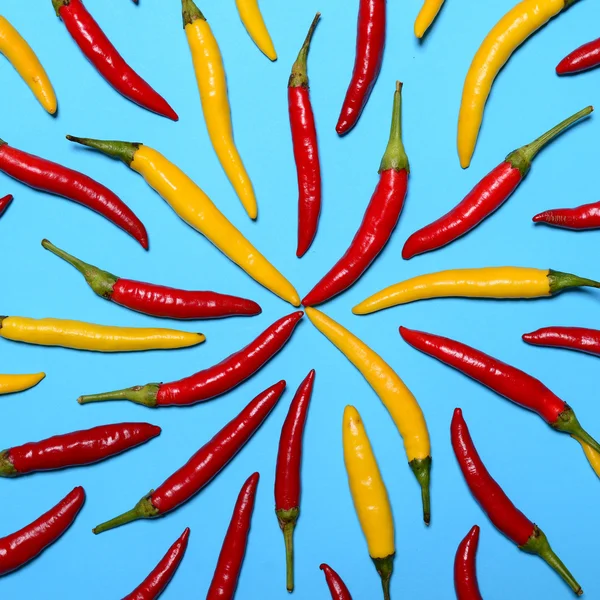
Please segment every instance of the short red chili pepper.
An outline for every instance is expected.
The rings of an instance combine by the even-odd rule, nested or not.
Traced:
[[[91,464],[106,459],[142,444],[157,436],[162,432],[160,427],[146,423],[122,423],[95,427],[87,430],[83,430],[55,436],[38,442],[32,442],[0,451],[0,477],[15,477],[30,473]]]
[[[160,95],[137,73],[129,66],[110,41],[104,32],[80,0],[51,0],[57,15],[64,23],[69,33],[86,57],[110,85],[125,97],[142,107],[173,120],[177,122],[178,116],[164,98]]]
[[[577,327],[560,327],[556,326],[539,329],[533,332],[524,334],[521,338],[527,343],[540,346],[558,347],[568,349],[575,350],[600,356],[600,330]]]
[[[217,364],[178,381],[167,383],[151,383],[141,386],[136,386],[111,392],[82,396],[77,400],[81,404],[112,400],[126,400],[152,408],[167,406],[186,406],[212,399],[229,391],[258,371],[286,344],[303,315],[303,311],[298,311],[276,321],[247,346]]]
[[[6,210],[13,199],[13,196],[9,194],[1,198],[0,199],[0,215],[1,217]]]
[[[600,202],[595,202],[572,208],[563,208],[547,210],[534,216],[532,220],[537,223],[542,223],[561,228],[576,230],[584,230],[600,228]]]
[[[45,549],[53,543],[71,526],[84,503],[85,493],[83,487],[76,487],[52,508],[28,525],[16,532],[0,539],[0,577],[21,567],[36,557]]]
[[[562,59],[556,68],[556,73],[560,75],[575,74],[596,67],[600,65],[600,37],[581,46]]]
[[[157,565],[140,585],[132,592],[124,597],[123,600],[154,600],[160,596],[167,586],[177,570],[184,556],[188,543],[190,529],[186,528],[182,534],[174,543]]]
[[[348,589],[338,573],[326,564],[324,563],[320,565],[320,569],[324,572],[327,584],[333,600],[352,600],[352,597]]]
[[[122,278],[84,262],[55,246],[45,238],[41,245],[70,264],[83,274],[87,283],[97,295],[129,309],[153,316],[177,319],[199,319],[218,318],[239,315],[255,315],[261,312],[260,306],[251,300],[209,291],[190,291]]]
[[[476,555],[479,539],[480,530],[479,526],[474,525],[459,545],[456,552],[454,564],[454,582],[457,600],[482,600],[477,579],[476,566]]]
[[[238,496],[210,586],[205,600],[233,600],[246,549],[259,477],[259,473],[254,472],[243,485]]]
[[[356,124],[367,102],[379,74],[382,62],[385,42],[386,24],[386,0],[359,0],[359,5],[355,61],[351,80],[347,90],[336,128],[338,134],[343,135],[349,132]]]
[[[294,588],[294,562],[293,535],[300,511],[302,438],[308,410],[314,384],[315,370],[313,369],[301,383],[293,399],[282,428],[278,450],[275,478],[275,509],[279,524],[283,532],[286,551],[286,585],[288,592],[292,592]]]
[[[333,267],[315,286],[302,301],[305,306],[311,306],[323,303],[346,289],[356,282],[368,268],[385,246],[397,224],[406,197],[409,169],[409,163],[402,141],[401,116],[401,83],[397,81],[394,97],[391,129],[388,144],[379,168],[380,179],[365,212],[362,222],[347,251]]]
[[[451,425],[451,438],[453,449],[466,482],[471,492],[494,525],[499,530],[516,544],[520,550],[539,556],[555,570],[577,595],[583,595],[581,587],[553,551],[544,533],[518,509],[514,505],[486,468],[477,452],[461,410],[457,408],[454,413]]]
[[[226,425],[191,457],[187,463],[169,477],[157,488],[141,499],[134,508],[96,527],[93,532],[97,534],[133,521],[158,517],[170,512],[189,500],[209,483],[233,458],[262,424],[281,396],[287,383],[282,380],[259,394],[233,419]]]
[[[569,434],[593,447],[596,451],[600,452],[600,445],[581,426],[572,408],[549,389],[539,380],[524,372],[469,346],[448,338],[400,327],[400,333],[404,340],[415,348],[456,369],[511,401],[540,415],[552,428]]]
[[[495,211],[510,197],[528,173],[533,160],[542,148],[572,125],[593,111],[593,107],[589,106],[565,120],[532,142],[510,153],[507,158],[480,181],[461,202],[440,218],[412,234],[405,243],[402,252],[403,259],[409,259],[419,254],[437,249],[454,241],[474,228]]]
[[[321,13],[317,13],[312,23],[292,69],[288,84],[288,106],[294,154],[297,172],[299,194],[298,205],[298,241],[296,255],[300,258],[306,253],[313,241],[316,233],[321,206],[321,178],[317,135],[314,116],[310,97],[307,70],[307,58],[312,37]]]
[[[133,212],[117,195],[100,183],[81,173],[58,164],[9,146],[6,142],[0,139],[0,170],[17,180],[37,190],[64,197],[87,207],[105,217],[137,240],[144,248],[148,250],[148,237],[145,227]]]

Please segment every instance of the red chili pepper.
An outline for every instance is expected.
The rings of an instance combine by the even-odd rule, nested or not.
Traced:
[[[600,37],[581,46],[562,59],[556,68],[556,73],[559,75],[573,74],[593,68],[600,65]]]
[[[13,196],[9,194],[1,198],[0,199],[0,217],[4,213],[13,199]]]
[[[233,600],[235,593],[239,575],[245,554],[259,477],[259,473],[254,472],[246,481],[242,487],[236,501],[231,520],[222,547],[210,587],[205,600]]]
[[[294,397],[283,425],[279,443],[275,479],[275,509],[279,524],[283,532],[286,550],[286,584],[288,592],[292,592],[294,588],[294,564],[293,535],[300,511],[301,481],[300,477],[302,450],[302,439],[308,408],[312,394],[314,384],[315,370],[313,369],[301,383]]]
[[[352,600],[352,597],[345,584],[337,572],[328,565],[324,563],[320,565],[320,569],[324,571],[327,584],[333,600]]]
[[[182,534],[169,549],[162,559],[141,584],[132,592],[124,597],[123,600],[154,600],[160,596],[167,586],[177,570],[184,556],[188,543],[190,529],[186,528]]]
[[[479,526],[474,525],[466,536],[459,545],[455,556],[454,567],[454,582],[457,600],[482,600],[477,579],[476,566],[476,555],[479,539],[480,530]]]
[[[398,221],[406,195],[409,169],[409,164],[402,141],[401,118],[401,83],[397,82],[394,97],[391,129],[388,144],[379,169],[380,179],[366,210],[360,226],[346,253],[309,293],[302,302],[306,306],[313,306],[324,302],[348,288],[358,280],[386,245]]]
[[[56,541],[72,524],[83,505],[85,498],[85,493],[83,487],[76,487],[56,505],[33,522],[16,532],[0,539],[0,576],[4,575],[19,568],[36,557],[46,548]]]
[[[522,339],[526,342],[534,345],[543,346],[558,347],[568,349],[575,350],[600,356],[600,330],[576,327],[555,327],[540,328],[534,332],[523,334]]]
[[[593,111],[593,107],[589,106],[565,120],[532,142],[510,153],[505,160],[480,181],[461,202],[440,218],[412,234],[405,243],[402,252],[403,259],[409,259],[416,255],[443,247],[469,232],[501,206],[517,188],[530,169],[533,160],[540,150],[569,127]]]
[[[57,15],[61,18],[72,38],[90,62],[111,86],[124,96],[142,107],[173,120],[177,122],[178,116],[165,99],[161,96],[142,78],[130,67],[116,49],[80,0],[51,0]]]
[[[87,283],[97,295],[133,310],[153,316],[177,319],[195,319],[218,318],[237,315],[255,315],[261,312],[260,306],[251,300],[207,291],[189,291],[121,278],[82,261],[55,246],[47,240],[42,240],[42,246],[75,267],[85,278]]]
[[[305,40],[292,69],[288,84],[288,106],[294,154],[297,172],[299,194],[298,207],[298,242],[296,254],[299,258],[304,255],[312,243],[316,233],[321,206],[321,178],[317,134],[309,90],[309,82],[307,72],[307,59],[311,40],[321,13],[317,13],[311,25]]]
[[[540,415],[550,426],[559,431],[568,433],[579,440],[584,441],[600,453],[600,446],[581,426],[572,408],[537,379],[520,370],[471,347],[451,339],[401,327],[400,333],[404,340],[415,348],[458,370],[511,401]]]
[[[244,348],[215,365],[180,380],[168,383],[150,383],[143,386],[136,386],[111,392],[82,396],[77,400],[81,404],[111,400],[126,400],[152,408],[166,406],[186,406],[212,399],[229,391],[258,371],[263,366],[286,344],[303,314],[301,310],[278,320]]]
[[[574,208],[563,208],[547,210],[534,216],[533,221],[537,223],[544,223],[561,228],[577,230],[583,230],[600,228],[600,202],[596,202],[582,205]]]
[[[122,423],[101,426],[56,436],[37,442],[26,443],[0,452],[0,477],[13,477],[39,471],[45,471],[90,464],[103,460],[142,444],[162,433],[160,427],[146,423]]]
[[[100,183],[81,173],[34,155],[32,155],[12,147],[0,139],[0,170],[17,180],[35,189],[61,196],[83,205],[100,214],[128,233],[148,250],[148,237],[145,227],[133,212],[117,195]]]
[[[350,131],[356,124],[368,100],[381,68],[385,41],[386,19],[386,0],[359,0],[355,62],[351,79],[336,127],[337,134],[343,135]]]
[[[282,380],[261,393],[255,398],[232,420],[190,458],[187,463],[168,478],[157,488],[141,499],[134,508],[96,527],[93,532],[97,534],[136,520],[153,518],[161,516],[185,503],[202,489],[226,466],[258,429],[278,401],[287,383]]]
[[[456,408],[454,413],[451,425],[451,438],[453,449],[466,482],[471,492],[494,525],[498,529],[518,546],[520,550],[537,555],[549,564],[563,579],[578,596],[583,594],[581,587],[553,551],[543,531],[518,510],[495,480],[490,475],[477,452],[460,408]]]

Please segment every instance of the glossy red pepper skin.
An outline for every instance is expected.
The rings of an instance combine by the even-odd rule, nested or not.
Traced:
[[[0,477],[14,477],[34,472],[53,470],[91,464],[113,456],[142,444],[162,433],[160,427],[146,423],[121,423],[101,426],[51,437],[41,441],[23,444],[0,452]]]
[[[600,356],[600,330],[576,327],[546,327],[533,332],[524,334],[521,338],[527,343],[540,346],[560,347],[561,348],[579,351],[595,355]]]
[[[537,223],[542,223],[561,228],[576,230],[583,230],[600,228],[600,202],[595,202],[572,208],[562,208],[547,210],[534,216],[532,220]]]
[[[1,217],[6,210],[13,199],[13,196],[9,194],[1,198],[0,199],[0,215]]]
[[[479,526],[474,525],[459,545],[455,556],[454,567],[454,582],[457,600],[483,600],[478,586],[476,567],[476,555],[479,539],[480,530]]]
[[[132,592],[124,597],[122,600],[153,600],[159,597],[167,586],[177,570],[184,556],[188,543],[190,529],[186,528],[182,534],[169,549],[162,559],[141,584]]]
[[[46,548],[57,540],[72,524],[84,503],[85,493],[82,487],[76,487],[55,506],[27,526],[16,532],[0,539],[0,576],[4,575],[21,567],[36,557]]]
[[[336,128],[338,134],[343,135],[349,132],[356,124],[367,102],[379,74],[382,62],[385,42],[386,26],[386,0],[359,0],[359,5],[355,61],[351,80],[347,90]]]
[[[564,75],[578,73],[596,67],[600,65],[600,38],[598,38],[581,46],[562,59],[556,68],[557,75]]]
[[[0,170],[17,180],[35,189],[63,197],[83,205],[100,214],[132,236],[146,249],[148,249],[148,237],[145,227],[133,212],[117,195],[100,183],[81,173],[37,156],[29,154],[10,146],[0,139]]]
[[[149,110],[173,120],[177,122],[178,116],[162,96],[161,96],[129,66],[88,11],[80,0],[52,0],[56,13],[64,23],[70,35],[86,57],[110,85],[128,99]]]
[[[320,565],[320,569],[324,572],[329,590],[331,594],[332,600],[352,600],[352,597],[348,589],[338,573],[325,563],[324,563]]]
[[[251,475],[242,486],[235,505],[230,523],[222,547],[212,581],[205,600],[233,600],[240,572],[245,554],[254,506],[257,487],[259,480],[259,472]]]

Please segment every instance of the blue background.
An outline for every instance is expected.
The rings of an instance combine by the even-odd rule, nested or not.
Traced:
[[[206,332],[206,344],[181,351],[105,355],[1,342],[2,372],[47,372],[47,377],[35,390],[2,398],[1,443],[5,447],[99,424],[143,419],[163,427],[162,435],[146,445],[101,464],[0,482],[1,536],[18,529],[49,508],[76,485],[84,485],[88,501],[71,530],[37,560],[0,581],[2,598],[119,598],[133,590],[187,525],[192,529],[188,551],[164,598],[202,597],[207,590],[239,487],[255,469],[261,476],[248,549],[236,597],[285,599],[283,539],[273,512],[273,478],[279,431],[294,390],[311,367],[318,371],[305,437],[302,513],[296,532],[296,597],[329,597],[319,564],[325,561],[339,571],[355,598],[378,598],[381,592],[348,492],[341,445],[341,418],[344,405],[355,404],[365,420],[394,509],[397,551],[392,597],[453,599],[452,566],[456,546],[475,522],[482,527],[477,567],[484,598],[570,598],[571,592],[541,560],[523,554],[493,528],[467,490],[451,450],[448,427],[453,409],[461,405],[483,460],[517,505],[545,530],[553,546],[591,598],[600,597],[597,561],[599,483],[576,442],[551,430],[541,420],[403,343],[396,330],[400,324],[458,338],[532,373],[572,405],[588,431],[600,437],[597,358],[564,351],[527,347],[520,334],[549,324],[600,327],[597,291],[571,292],[551,300],[515,301],[440,300],[416,303],[366,317],[352,316],[349,308],[381,287],[413,275],[446,268],[511,264],[563,270],[598,278],[598,231],[579,234],[532,225],[530,218],[540,210],[598,201],[597,115],[568,132],[540,155],[529,176],[505,207],[472,233],[443,250],[402,262],[401,247],[410,233],[444,213],[507,154],[597,98],[599,71],[558,79],[553,68],[570,50],[597,36],[600,4],[585,0],[558,17],[517,51],[493,87],[472,168],[461,172],[455,150],[455,129],[464,75],[483,36],[513,4],[513,0],[482,2],[448,1],[422,45],[411,33],[420,2],[389,2],[387,46],[381,75],[359,125],[342,140],[333,131],[352,67],[357,2],[260,2],[280,58],[273,65],[257,50],[242,27],[233,1],[201,4],[220,44],[227,72],[236,139],[260,201],[258,223],[248,220],[216,159],[206,133],[178,2],[111,0],[86,0],[86,5],[130,64],[168,99],[181,118],[177,124],[152,114],[123,99],[88,64],[47,1],[31,3],[3,0],[3,13],[37,51],[56,89],[60,107],[57,119],[49,118],[8,63],[0,60],[0,135],[12,145],[78,169],[108,185],[126,201],[147,226],[152,250],[146,254],[132,239],[91,211],[62,199],[39,193],[0,175],[0,193],[14,193],[15,201],[0,222],[3,314],[38,317],[51,316],[130,326],[167,325]],[[433,443],[432,526],[426,530],[420,519],[419,494],[394,423],[359,373],[304,319],[286,349],[257,375],[224,397],[187,409],[148,410],[125,402],[82,407],[74,401],[80,395],[161,379],[167,382],[211,365],[247,343],[291,308],[255,283],[173,213],[142,179],[124,166],[67,143],[64,134],[143,141],[161,151],[200,184],[222,210],[305,294],[348,246],[377,180],[377,169],[387,138],[394,80],[404,81],[404,139],[412,168],[407,201],[397,229],[382,255],[355,287],[325,306],[325,311],[374,347],[401,375],[423,406]],[[95,537],[92,526],[127,509],[180,465],[261,390],[284,377],[289,389],[260,431],[222,474],[187,505],[163,519],[141,522]],[[264,309],[260,317],[177,324],[133,313],[96,297],[73,269],[40,247],[43,237],[88,261],[122,276],[188,288],[210,289],[255,298]],[[300,261],[295,258],[297,194],[287,112],[286,85],[290,67],[316,10],[324,12],[308,59],[311,88],[319,135],[323,177],[323,208],[318,235],[308,255]]]

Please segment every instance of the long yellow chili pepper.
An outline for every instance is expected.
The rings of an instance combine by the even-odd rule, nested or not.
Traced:
[[[273,62],[278,58],[271,38],[259,8],[257,0],[236,0],[236,5],[242,22],[248,33],[258,48]]]
[[[181,348],[197,345],[205,341],[205,335],[162,328],[134,328],[98,325],[79,321],[49,318],[38,319],[10,316],[0,317],[0,336],[6,339],[38,345],[57,346],[82,350],[105,352],[118,352]]]
[[[394,524],[387,491],[362,420],[356,408],[352,406],[345,406],[343,418],[343,439],[344,459],[351,493],[357,515],[368,546],[368,550],[382,581],[384,599],[389,600],[390,596],[389,590],[395,553],[394,532]]]
[[[358,338],[338,323],[317,309],[307,307],[305,311],[312,324],[335,345],[361,373],[386,407],[395,423],[402,437],[409,464],[421,488],[423,508],[423,517],[426,524],[430,523],[430,495],[429,491],[431,460],[430,441],[426,423],[421,408],[412,393],[389,365],[376,353]]]
[[[213,147],[224,170],[241,202],[251,219],[257,219],[257,205],[252,184],[234,142],[225,72],[219,47],[209,25],[201,12],[192,0],[182,0],[184,28],[190,49],[206,125]]]
[[[0,51],[12,64],[19,74],[27,84],[43,108],[50,114],[54,114],[57,109],[57,100],[52,86],[46,72],[31,47],[6,18],[0,15]]]
[[[600,453],[599,453],[586,443],[574,437],[581,445],[584,452],[592,468],[599,478],[600,476]]]
[[[295,306],[301,305],[299,295],[291,284],[242,234],[218,209],[204,191],[176,166],[155,150],[142,144],[125,142],[97,140],[67,136],[68,139],[98,150],[108,155],[121,160],[132,169],[143,176],[147,183],[161,195],[178,215],[188,224],[201,233],[229,258],[259,283],[281,298]]]
[[[35,386],[45,377],[45,373],[41,372],[34,374],[0,374],[0,394],[6,394],[18,392],[26,390]]]
[[[435,19],[443,4],[444,4],[444,0],[424,0],[423,5],[414,23],[414,33],[417,38],[421,39],[424,35]]]
[[[390,286],[372,295],[353,308],[353,313],[360,315],[368,314],[394,306],[425,299],[448,297],[492,298],[499,299],[517,299],[545,297],[554,295],[568,288],[585,286],[592,287],[600,287],[600,282],[570,274],[552,270],[521,267],[485,267],[480,268],[447,270],[418,276]]]
[[[487,35],[475,55],[466,76],[463,91],[458,123],[457,147],[461,166],[465,169],[469,166],[475,147],[486,103],[496,76],[517,48],[529,37],[552,18],[577,0],[523,0],[502,17]]]

